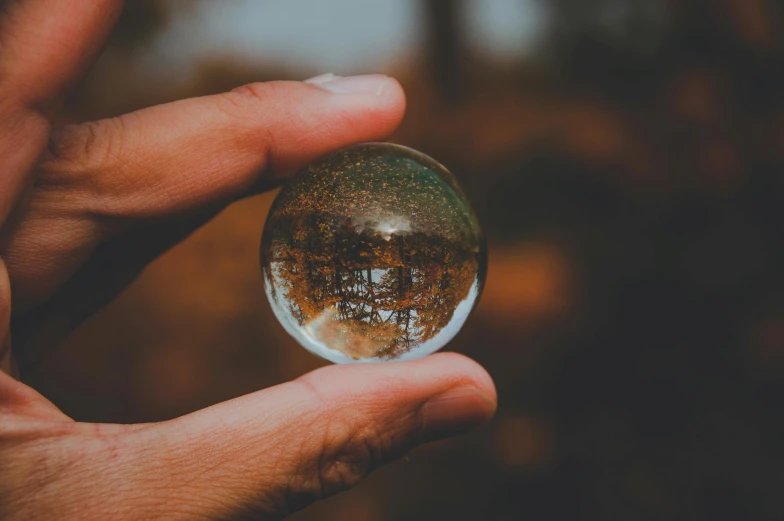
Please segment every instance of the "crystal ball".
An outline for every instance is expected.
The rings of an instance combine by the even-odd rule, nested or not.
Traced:
[[[287,332],[306,349],[332,362],[339,363],[417,359],[437,351],[455,337],[476,304],[484,284],[486,268],[486,244],[476,216],[454,176],[441,164],[414,149],[387,143],[368,143],[340,150],[310,164],[287,182],[273,202],[263,233],[260,254],[264,285],[272,310]]]

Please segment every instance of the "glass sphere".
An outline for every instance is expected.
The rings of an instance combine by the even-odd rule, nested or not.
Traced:
[[[483,287],[486,268],[486,246],[478,220],[452,174],[438,162],[415,150],[389,143],[368,143],[340,150],[305,167],[284,186],[271,207],[262,237],[261,260],[265,289],[273,311],[288,333],[308,350],[335,363],[414,359],[438,351],[457,334],[475,305]]]

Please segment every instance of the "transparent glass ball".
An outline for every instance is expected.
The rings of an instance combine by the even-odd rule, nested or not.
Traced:
[[[415,359],[436,352],[455,337],[476,304],[484,284],[486,268],[486,244],[475,214],[453,175],[442,165],[420,152],[399,145],[384,143],[368,143],[340,150],[307,166],[286,183],[273,203],[262,235],[261,256],[264,286],[273,311],[287,332],[309,351],[335,363]]]

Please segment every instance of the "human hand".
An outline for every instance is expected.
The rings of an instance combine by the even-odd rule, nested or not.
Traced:
[[[66,92],[94,59],[123,6],[120,0],[0,0],[0,343],[2,369],[12,373],[11,347],[23,371],[43,356],[55,340],[122,289],[149,261],[236,198],[267,187],[319,156],[349,144],[386,137],[401,122],[405,101],[400,84],[383,76],[248,85],[221,95],[176,102],[106,120],[56,128],[51,123]],[[373,468],[421,443],[453,435],[489,419],[495,408],[495,390],[489,375],[475,363],[457,354],[439,354],[419,361],[327,367],[287,383],[159,424],[107,425],[74,422],[38,393],[0,370],[0,519],[277,518],[352,485]]]

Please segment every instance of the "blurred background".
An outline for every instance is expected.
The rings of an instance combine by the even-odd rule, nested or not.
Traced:
[[[513,520],[784,519],[784,214],[784,4],[777,0],[312,0],[262,1],[132,0],[100,61],[69,101],[63,120],[78,121],[114,115],[178,98],[222,91],[253,81],[306,78],[321,73],[385,72],[402,80],[409,97],[409,115],[392,140],[425,151],[451,168],[465,187],[485,227],[490,243],[489,275],[482,302],[450,349],[470,355],[486,366],[498,384],[500,409],[493,423],[468,436],[422,449],[376,473],[355,489],[293,516],[298,520]],[[263,223],[274,192],[237,203],[151,265],[123,295],[81,327],[63,347],[31,376],[31,383],[73,417],[88,421],[139,422],[162,420],[297,377],[323,364],[288,337],[271,313],[261,286],[258,249]]]

